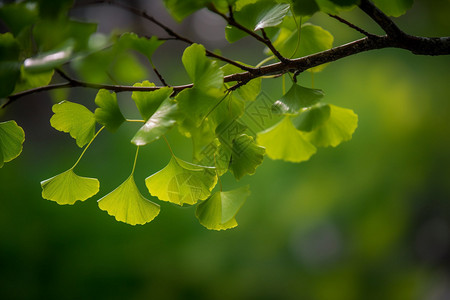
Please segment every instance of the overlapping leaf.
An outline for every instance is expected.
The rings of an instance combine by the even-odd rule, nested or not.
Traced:
[[[123,34],[120,38],[119,42],[122,47],[129,48],[137,51],[141,53],[147,57],[151,61],[153,53],[165,42],[160,40],[155,36],[153,36],[149,39],[145,37],[139,37],[134,33],[128,33]]]
[[[312,131],[304,134],[305,139],[306,139],[317,147],[324,147],[331,146],[335,147],[344,141],[350,140],[357,127],[358,117],[352,110],[339,107],[330,104],[330,115],[327,121],[323,123],[323,125]]]
[[[202,8],[209,2],[211,2],[211,0],[163,0],[164,3],[167,8],[171,14],[177,21],[181,21],[182,20],[189,15],[198,10]]]
[[[265,147],[267,155],[272,159],[280,159],[293,162],[299,162],[308,160],[316,151],[316,147],[304,138],[303,134],[294,127],[289,117],[287,116],[277,124],[266,130],[257,134],[257,143]]]
[[[98,205],[100,209],[107,211],[109,215],[114,216],[116,220],[132,225],[141,224],[141,225],[151,221],[160,213],[160,206],[157,204],[145,198],[139,191],[134,180],[134,176],[132,175],[118,187],[110,193],[98,200]]]
[[[246,101],[254,101],[259,94],[261,90],[261,78],[256,78],[235,90],[242,99]],[[242,71],[239,67],[229,64],[226,65],[220,68],[224,73],[225,77],[227,75],[243,72]],[[230,84],[235,84],[235,82],[231,82],[233,83],[227,83]]]
[[[109,131],[115,132],[125,120],[125,119],[121,112],[117,102],[117,98],[115,92],[111,93],[107,90],[101,89],[97,94],[95,100],[96,105],[99,106],[95,111],[95,118],[97,122],[105,126]]]
[[[171,128],[175,125],[177,117],[179,114],[178,107],[177,103],[173,102],[168,97],[150,118],[139,130],[132,139],[132,143],[138,146],[142,146],[152,142],[158,139],[163,135]]]
[[[81,148],[86,144],[94,137],[96,120],[95,119],[94,114],[81,104],[74,103],[67,101],[63,101],[52,106],[52,109],[54,113],[50,120],[51,126],[60,131],[69,133],[76,141],[77,145]]]
[[[211,60],[206,57],[205,53],[205,49],[203,45],[193,44],[186,48],[183,54],[182,59],[183,64],[189,76],[193,82],[195,88],[199,89],[208,90],[213,88],[218,89],[222,87],[223,81],[223,73],[219,66],[216,62]]]
[[[147,92],[133,92],[132,97],[142,117],[146,121],[152,116],[161,104],[164,101],[169,98],[173,91],[173,88],[169,87],[164,87],[155,91]],[[156,85],[147,81],[145,81],[141,83],[136,83],[132,86],[147,87],[151,87]]]
[[[308,132],[312,131],[322,126],[329,119],[331,110],[330,105],[326,104],[319,104],[308,108],[301,112],[301,114],[291,120],[293,124],[298,130]]]
[[[158,172],[148,177],[145,181],[145,183],[149,191],[152,195],[157,197],[161,200],[171,202],[180,205],[187,204],[192,205],[196,203],[200,200],[206,199],[210,194],[210,192],[217,182],[217,177],[214,168],[207,167],[191,164],[178,158],[173,157],[166,167]]]
[[[241,179],[244,175],[249,174],[254,174],[257,168],[262,162],[264,157],[265,151],[264,147],[259,146],[254,142],[253,138],[245,134],[241,134],[232,141],[231,160],[229,168],[232,173],[237,180]]]
[[[373,3],[385,13],[389,16],[398,17],[404,14],[407,10],[411,8],[414,0],[373,0]]]
[[[5,122],[1,122],[0,125],[0,168],[3,167],[4,163],[10,161],[19,156],[22,151],[22,145],[25,139],[25,134],[22,128],[14,121],[9,121]]]
[[[317,103],[324,95],[323,91],[318,89],[312,89],[304,87],[294,83],[286,94],[280,99],[275,102],[272,107],[272,111],[276,113],[283,114],[293,114],[297,113],[300,109],[311,106]]]
[[[41,182],[42,192],[42,198],[54,201],[61,205],[68,204],[73,204],[77,201],[83,201],[97,194],[99,190],[99,181],[94,178],[81,177],[74,173],[73,168],[66,171],[49,179],[45,180]]]
[[[202,225],[211,230],[224,230],[235,227],[238,225],[235,218],[238,212],[250,194],[249,186],[245,186],[231,191],[223,192],[218,192],[205,201],[199,204],[196,209],[196,216]]]

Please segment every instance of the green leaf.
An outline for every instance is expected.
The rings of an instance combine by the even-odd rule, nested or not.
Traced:
[[[71,59],[73,53],[74,47],[74,40],[68,40],[64,45],[54,50],[42,53],[34,57],[28,58],[24,61],[24,67],[27,72],[33,73],[37,73],[50,71],[59,66],[67,62]]]
[[[261,90],[261,85],[262,79],[260,78],[256,78],[235,90],[237,93],[243,100],[248,101],[254,101],[259,94]],[[226,65],[220,68],[224,72],[224,76],[236,73],[241,73],[242,71],[240,68],[230,64]],[[227,85],[230,86],[235,84],[237,82],[228,82]],[[248,66],[250,65],[245,64],[244,65]]]
[[[295,14],[299,16],[311,16],[318,11],[319,11],[319,7],[316,2],[315,0],[291,0],[293,3],[293,9]]]
[[[151,221],[160,213],[160,206],[157,204],[145,198],[138,189],[134,180],[134,176],[132,175],[118,187],[107,195],[98,200],[98,205],[100,209],[107,211],[109,215],[114,216],[116,220],[132,225],[140,224],[142,225]]]
[[[132,97],[142,117],[146,121],[152,116],[161,104],[164,101],[169,98],[173,91],[173,88],[167,87],[160,88],[162,89],[149,92],[133,92]],[[136,83],[132,86],[147,87],[151,87],[156,85],[147,81],[145,81],[141,83]]]
[[[22,145],[25,139],[25,134],[22,128],[14,121],[0,122],[0,168],[3,167],[4,163],[10,161],[19,156],[22,151]]]
[[[232,149],[231,160],[229,168],[231,172],[239,181],[242,177],[247,174],[254,174],[257,168],[262,162],[264,157],[265,151],[264,147],[259,146],[254,142],[253,138],[245,134],[242,134],[232,141]]]
[[[182,59],[183,64],[189,76],[193,82],[195,88],[201,89],[208,90],[212,88],[221,88],[223,84],[223,73],[219,66],[216,62],[211,60],[206,57],[204,45],[194,44],[186,48],[183,54]]]
[[[63,101],[52,106],[52,109],[54,113],[50,120],[51,126],[60,131],[68,133],[75,139],[77,144],[81,148],[93,139],[95,132],[95,125],[96,121],[93,113],[84,106],[80,104],[74,103],[67,101]]]
[[[180,205],[187,204],[192,205],[210,196],[210,192],[217,182],[217,177],[214,168],[206,167],[192,164],[177,158],[173,157],[172,158],[168,165],[158,172],[148,177],[145,181],[145,183],[150,193],[154,196],[158,197],[161,201],[166,201]]]
[[[292,119],[292,123],[298,130],[302,131],[309,132],[318,128],[321,126],[329,119],[331,110],[329,104],[319,104],[308,108],[304,110],[296,117]]]
[[[311,106],[317,103],[324,95],[323,91],[318,89],[312,89],[301,86],[295,83],[293,84],[287,93],[280,99],[275,102],[272,106],[272,111],[276,113],[283,114],[293,114],[297,113],[300,109]]]
[[[316,147],[304,138],[302,133],[294,127],[289,117],[287,116],[277,124],[266,130],[257,134],[257,143],[265,147],[267,155],[272,159],[280,159],[293,162],[299,162],[308,160],[316,151]]]
[[[16,83],[20,77],[20,67],[21,65],[18,60],[19,56],[19,42],[15,39],[11,33],[0,34],[0,98],[5,97],[11,94],[14,90]]]
[[[161,105],[158,109],[145,124],[138,131],[133,138],[131,142],[138,146],[142,146],[152,142],[158,139],[174,126],[179,113],[177,103],[175,103],[168,98],[161,104]]]
[[[307,140],[318,147],[324,147],[331,146],[335,147],[344,141],[350,140],[357,127],[358,117],[352,110],[339,107],[330,104],[330,115],[328,120],[319,128],[304,135]]]
[[[373,3],[379,8],[386,14],[389,16],[398,17],[406,13],[407,10],[411,8],[414,0],[373,0]]]
[[[139,37],[134,33],[127,32],[122,35],[119,40],[119,44],[123,47],[136,50],[141,53],[147,57],[150,62],[153,54],[157,48],[161,46],[165,42],[160,40],[156,36],[152,36],[150,39],[143,37]]]
[[[42,198],[54,201],[61,205],[68,204],[74,204],[77,200],[83,201],[97,194],[99,190],[99,181],[94,178],[81,177],[74,173],[73,168],[66,171],[49,179],[45,180],[41,182],[42,192]]]
[[[37,21],[38,15],[38,9],[37,5],[30,3],[25,3],[14,3],[6,4],[0,7],[0,18],[7,26],[16,37],[17,35],[25,28],[31,25]]]
[[[218,192],[205,201],[199,204],[196,209],[196,216],[202,225],[211,230],[223,230],[235,227],[238,225],[235,218],[238,212],[250,194],[249,185],[234,190],[225,192]]]
[[[182,21],[186,17],[196,11],[206,6],[207,2],[211,2],[211,0],[162,0],[172,16],[178,21]]]
[[[26,71],[23,65],[21,66],[20,75],[20,79],[16,84],[14,92],[15,93],[26,90],[34,88],[48,85],[51,81],[52,78],[54,74],[53,70],[47,72],[39,73],[30,73]]]
[[[289,10],[290,5],[288,4],[282,3],[284,4],[277,4],[267,11],[262,14],[258,16],[257,21],[258,21],[255,27],[254,26],[254,31],[264,28],[268,27],[272,27],[277,25],[281,23],[284,17],[285,17]]]
[[[96,105],[100,107],[95,110],[95,120],[99,123],[105,126],[109,131],[115,132],[125,120],[125,119],[121,112],[117,102],[117,98],[115,92],[111,93],[107,90],[101,89],[97,94],[95,100]]]
[[[361,0],[330,0],[330,1],[339,6],[343,7],[347,7],[358,4],[358,2]]]

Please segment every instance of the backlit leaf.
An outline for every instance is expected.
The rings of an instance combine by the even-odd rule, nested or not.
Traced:
[[[257,143],[265,147],[267,155],[272,159],[280,159],[293,162],[299,162],[308,160],[316,151],[316,147],[303,137],[303,134],[294,127],[289,117],[287,116],[278,123],[264,131],[257,134]]]
[[[118,187],[110,193],[98,200],[98,205],[100,209],[107,211],[109,215],[114,216],[116,220],[132,225],[141,224],[141,225],[151,221],[160,213],[160,206],[157,204],[145,198],[138,189],[134,180],[134,176],[132,175]]]
[[[261,90],[261,83],[262,79],[260,78],[256,78],[235,90],[237,93],[243,100],[248,101],[254,101],[259,94]],[[242,70],[238,67],[230,64],[224,65],[226,66],[221,67],[221,69],[224,73],[225,76],[228,75],[242,72]],[[229,87],[237,82],[228,82]]]
[[[95,111],[95,118],[97,122],[105,126],[109,131],[115,132],[125,120],[125,119],[121,112],[117,102],[117,98],[115,92],[111,93],[107,90],[101,89],[97,94],[95,100],[96,105],[99,106]]]
[[[232,140],[231,160],[229,168],[232,173],[237,180],[241,179],[244,175],[249,174],[254,174],[257,168],[262,162],[264,157],[265,149],[254,142],[253,138],[245,134],[243,134]]]
[[[404,14],[407,10],[411,8],[414,0],[373,0],[373,3],[379,8],[386,14],[389,16],[398,17]]]
[[[81,177],[74,173],[73,168],[66,171],[49,179],[45,180],[41,182],[42,192],[42,198],[54,201],[61,205],[68,204],[74,204],[77,200],[83,201],[97,194],[99,190],[99,181],[94,178]]]
[[[293,84],[287,93],[280,99],[275,102],[272,106],[272,111],[276,113],[283,114],[293,114],[297,113],[300,109],[311,106],[317,103],[324,95],[323,91],[318,89],[312,89],[301,86],[295,83]]]
[[[84,106],[80,104],[74,103],[67,101],[63,101],[52,106],[52,109],[54,113],[50,120],[51,126],[60,131],[69,133],[76,141],[77,145],[81,148],[86,144],[94,137],[96,120],[93,113]]]
[[[292,123],[297,129],[302,131],[309,132],[318,128],[324,124],[329,119],[331,110],[329,104],[320,104],[308,108],[304,110],[296,117],[292,119]]]
[[[145,181],[145,183],[149,191],[152,195],[157,197],[161,200],[171,202],[180,205],[186,204],[191,205],[195,204],[200,200],[206,199],[210,194],[210,192],[217,182],[217,176],[214,168],[206,167],[192,164],[184,161],[178,158],[172,157],[172,158],[168,165],[158,172],[148,177]]]
[[[134,33],[127,32],[123,34],[120,38],[119,42],[122,47],[129,48],[137,51],[141,53],[147,57],[151,61],[153,53],[157,50],[156,49],[165,42],[160,40],[155,36],[153,36],[149,39],[145,37],[139,37]]]
[[[208,90],[212,88],[221,88],[223,83],[223,73],[218,64],[214,61],[207,58],[205,54],[205,49],[203,45],[193,44],[186,48],[183,54],[182,59],[183,64],[189,76],[193,82],[195,88],[200,89]]]
[[[14,93],[38,87],[45,86],[49,84],[54,74],[54,71],[52,70],[46,72],[38,73],[31,73],[27,72],[23,66],[23,64],[20,71],[20,78],[15,87]]]
[[[202,225],[211,230],[223,230],[235,227],[238,225],[235,218],[236,215],[250,194],[249,186],[245,186],[234,190],[225,192],[218,192],[205,201],[199,204],[196,209],[196,216]]]
[[[181,21],[182,20],[189,15],[198,10],[204,7],[207,3],[211,1],[212,0],[189,0],[191,1],[183,0],[163,0],[164,3],[167,8],[171,14],[177,21]]]
[[[132,93],[132,98],[136,104],[139,111],[144,120],[147,121],[155,112],[164,100],[168,99],[173,92],[173,88],[167,87],[160,88],[162,89],[149,92],[136,92],[136,91]],[[151,87],[156,85],[147,81],[145,81],[141,83],[136,83],[132,86],[147,87]]]
[[[331,146],[335,147],[341,143],[341,142],[350,140],[357,127],[358,117],[352,110],[339,107],[330,104],[330,115],[328,120],[321,126],[315,130],[304,135],[307,140],[318,147],[324,147]]]
[[[74,47],[74,40],[68,40],[64,45],[56,49],[39,54],[36,56],[26,59],[23,64],[26,71],[32,73],[37,73],[50,71],[59,66],[67,62],[71,59],[73,53]]]
[[[19,156],[22,151],[22,145],[25,139],[25,134],[22,128],[14,121],[0,122],[0,168],[3,167],[4,163],[10,161]]]
[[[178,114],[178,107],[176,103],[167,98],[161,105],[158,109],[151,117],[139,130],[133,138],[132,143],[138,146],[145,145],[154,141],[158,139],[163,135],[171,128],[175,125]]]
[[[269,10],[263,14],[260,15],[257,20],[258,21],[254,29],[255,31],[263,28],[276,26],[277,25],[281,23],[284,17],[285,17],[289,10],[290,5],[288,4],[282,3],[284,4],[277,4],[274,6]]]

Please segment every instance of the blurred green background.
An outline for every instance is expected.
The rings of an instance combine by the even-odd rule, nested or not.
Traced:
[[[308,162],[294,164],[266,159],[253,176],[248,176],[236,184],[231,177],[225,178],[225,189],[249,183],[253,192],[237,216],[239,227],[222,232],[209,231],[198,223],[192,207],[179,207],[155,200],[162,206],[160,215],[149,224],[135,227],[118,222],[97,207],[96,200],[122,183],[130,174],[135,148],[129,142],[138,125],[125,125],[114,135],[106,132],[97,139],[77,168],[77,174],[99,178],[101,183],[100,195],[73,206],[61,206],[41,198],[40,181],[58,174],[71,166],[81,152],[69,136],[50,127],[52,101],[66,99],[92,106],[96,91],[78,89],[51,97],[45,94],[34,95],[16,103],[0,114],[0,121],[15,119],[26,131],[26,140],[22,155],[0,169],[0,299],[308,299],[315,300],[388,299],[450,299],[450,57],[419,57],[401,50],[385,49],[350,57],[331,64],[322,73],[314,74],[314,86],[326,91],[325,101],[354,110],[359,116],[359,126],[352,140],[334,148],[320,149]],[[397,20],[408,33],[429,36],[450,34],[449,1],[417,1],[409,14]],[[211,48],[221,47],[224,55],[253,64],[264,58],[262,47],[247,39],[231,47],[223,47],[223,39],[210,39],[195,29],[199,22],[221,22],[203,11],[189,17],[181,26],[165,20],[193,39],[200,40]],[[142,180],[167,164],[170,155],[164,143],[159,141],[141,150],[136,171],[136,180],[143,194],[150,198]],[[174,43],[157,53],[157,63],[171,84],[187,83],[187,75],[180,71],[183,44]],[[74,17],[103,22],[100,11],[128,30],[150,30],[139,20],[117,9],[97,6],[75,10]],[[327,16],[316,16],[312,21],[330,31],[336,37],[335,46],[361,36]],[[189,158],[190,145],[175,132],[168,135],[175,152],[184,158]],[[264,80],[264,91],[273,101],[281,96],[281,80]],[[357,11],[342,14],[349,20],[376,32],[376,26]],[[127,117],[136,116],[129,94],[120,94],[121,105]],[[300,81],[307,86],[311,86],[311,74],[301,74]],[[168,16],[158,10],[157,14],[164,20]],[[108,32],[108,25],[101,25],[99,29]],[[162,8],[152,2],[152,10]],[[158,80],[149,70],[150,80]]]

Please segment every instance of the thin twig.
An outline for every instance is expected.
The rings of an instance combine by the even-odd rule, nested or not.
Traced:
[[[371,18],[389,35],[393,37],[400,37],[406,34],[385,14],[372,3],[368,0],[361,0],[359,7],[363,11]]]
[[[327,14],[331,17],[346,25],[355,30],[368,37],[374,37],[375,35],[368,32],[352,23],[336,15],[331,14]]]

